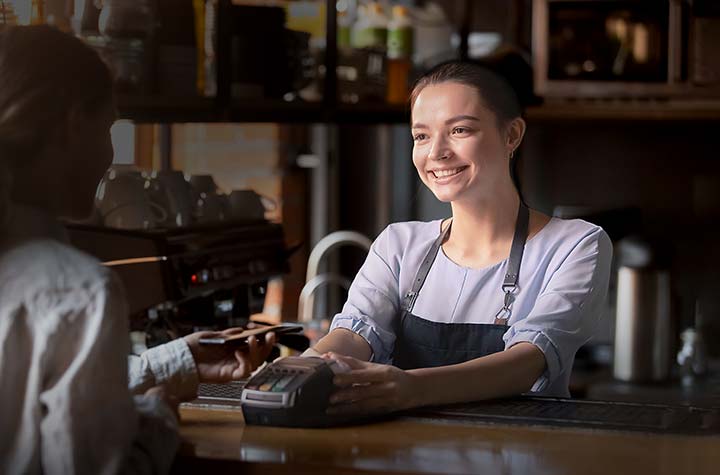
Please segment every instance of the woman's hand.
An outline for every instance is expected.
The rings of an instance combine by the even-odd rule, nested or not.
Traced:
[[[393,366],[366,362],[354,358],[333,353],[326,353],[323,357],[335,360],[348,366],[350,371],[343,373],[336,374],[334,378],[334,385],[341,387],[330,398],[331,406],[327,409],[328,414],[350,414],[365,415],[385,413],[406,409],[419,405],[416,395],[418,394],[417,378],[409,373]]]
[[[184,337],[194,358],[200,382],[223,383],[248,377],[252,371],[263,363],[269,355],[276,341],[275,333],[266,333],[263,341],[253,336],[248,337],[248,348],[238,349],[231,344],[217,345],[204,345],[199,343],[199,338],[212,338],[225,337],[245,330],[241,328],[232,328],[219,332],[197,332]]]

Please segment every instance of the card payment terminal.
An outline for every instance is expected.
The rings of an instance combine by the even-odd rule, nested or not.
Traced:
[[[316,357],[286,357],[268,365],[249,380],[245,386],[241,398],[244,419],[247,424],[292,427],[320,427],[336,425],[348,422],[348,418],[340,418],[336,416],[327,416],[326,411],[330,395],[336,388],[333,383],[334,374],[339,371],[337,363]]]

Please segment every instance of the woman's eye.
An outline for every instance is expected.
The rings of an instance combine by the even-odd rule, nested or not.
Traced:
[[[468,129],[464,127],[454,127],[452,131],[453,134],[462,134],[468,132]]]
[[[419,134],[415,134],[413,137],[414,141],[418,141],[423,140],[427,137],[426,134],[420,133]]]

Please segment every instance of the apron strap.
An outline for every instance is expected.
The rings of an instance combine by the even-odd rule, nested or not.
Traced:
[[[502,286],[502,290],[506,292],[510,289],[511,293],[517,286],[521,263],[528,232],[529,220],[529,211],[526,205],[521,202],[518,212],[514,235],[510,253],[507,271]]]
[[[494,324],[506,325],[512,313],[510,308],[515,298],[515,293],[519,276],[523,253],[527,238],[529,223],[529,211],[526,205],[521,201],[519,206],[514,235],[506,272],[502,286],[502,291],[505,293],[502,307],[495,316]]]
[[[496,323],[505,324],[511,315],[510,307],[514,299],[513,293],[516,289],[524,248],[527,238],[529,222],[529,211],[526,205],[521,201],[519,206],[516,224],[506,274],[501,288],[505,292],[504,305],[494,318]],[[416,274],[410,291],[404,296],[401,309],[406,312],[411,313],[418,295],[427,277],[439,250],[449,234],[452,223],[452,221],[433,243],[425,257]]]
[[[405,296],[402,303],[402,310],[411,313],[419,292],[427,277],[438,252],[443,243],[449,234],[452,222],[451,222],[433,243],[425,257],[416,274],[410,291]]]

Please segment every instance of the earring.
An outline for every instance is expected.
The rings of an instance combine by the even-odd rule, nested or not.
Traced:
[[[511,151],[508,157],[508,161],[509,160],[513,159],[514,155],[514,151],[515,150]]]

